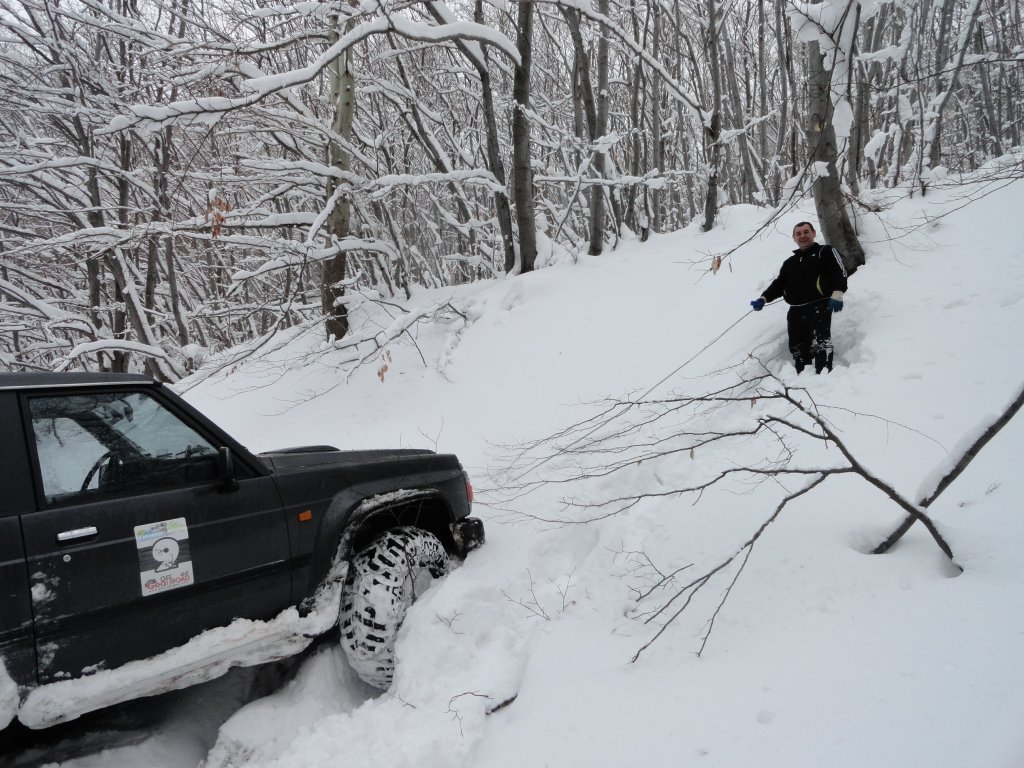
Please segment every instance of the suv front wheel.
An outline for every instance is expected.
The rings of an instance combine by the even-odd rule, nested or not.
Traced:
[[[435,535],[415,527],[402,527],[387,531],[358,553],[351,564],[343,593],[340,619],[341,643],[350,664],[362,680],[377,688],[387,689],[392,682],[395,665],[395,643],[399,629],[410,606],[434,581],[448,572],[450,565],[448,554]]]

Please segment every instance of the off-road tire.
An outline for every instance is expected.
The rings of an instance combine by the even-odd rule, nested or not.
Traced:
[[[395,641],[408,609],[430,583],[448,572],[450,564],[448,555],[440,541],[431,533],[415,527],[402,527],[387,531],[355,556],[350,567],[343,594],[340,618],[341,643],[350,664],[360,678],[372,686],[386,690],[392,682],[395,665]]]

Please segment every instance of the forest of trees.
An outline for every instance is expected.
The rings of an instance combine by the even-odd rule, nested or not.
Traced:
[[[696,220],[710,230],[723,204],[763,205],[767,217],[813,192],[827,240],[839,243],[854,267],[862,258],[854,233],[865,189],[903,185],[914,195],[1022,146],[1024,31],[1021,0],[829,0],[815,5],[791,0],[531,0],[388,0],[276,3],[265,0],[0,0],[0,370],[144,370],[168,382],[184,377],[205,356],[300,325],[341,346],[349,333],[348,310],[355,300],[401,301],[414,286],[437,287],[533,269],[580,253],[603,254],[624,238],[674,230]]]

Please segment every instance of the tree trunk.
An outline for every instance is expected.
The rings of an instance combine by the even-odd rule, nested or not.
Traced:
[[[855,88],[852,105],[854,116],[851,132],[848,157],[849,163],[848,173],[853,193],[857,195],[864,161],[863,151],[870,134],[869,114],[871,106],[871,97],[872,73],[878,69],[874,62],[856,67]],[[875,38],[879,19],[871,18],[865,24],[864,41],[863,48],[868,52],[876,51]]]
[[[767,48],[768,43],[767,32],[767,10],[763,1],[758,6],[758,42],[757,52],[758,104],[759,116],[762,121],[758,127],[758,154],[761,165],[761,185],[765,192],[765,202],[771,205],[775,205],[777,201],[769,186],[768,126],[767,117],[769,113],[768,101]]]
[[[103,328],[104,324],[100,311],[101,293],[101,271],[99,258],[93,256],[86,258],[87,284],[88,301],[87,314],[94,328],[98,332]]]
[[[481,85],[487,157],[489,169],[501,185],[506,185],[505,171],[501,156],[490,74],[487,65],[487,47],[481,46],[484,62],[477,64],[476,59],[470,58],[476,66]],[[510,204],[506,192],[494,192],[494,200],[503,246],[505,272],[512,271],[515,263],[515,253]],[[475,11],[475,19],[478,24],[485,24],[481,0],[476,0]]]
[[[665,172],[665,153],[662,122],[660,90],[660,77],[657,72],[649,71],[650,87],[652,138],[652,169],[661,174]],[[661,210],[663,194],[658,187],[649,191],[650,198],[648,210],[649,226],[656,232],[661,232],[663,228]],[[654,3],[652,8],[653,20],[653,55],[656,60],[661,56],[660,46],[661,36],[661,7]],[[648,187],[644,185],[645,204],[647,204]]]
[[[709,144],[708,176],[702,230],[706,232],[711,230],[717,215],[719,187],[718,183],[719,165],[721,158],[721,118],[722,90],[719,47],[719,32],[716,15],[717,11],[715,0],[707,0],[708,22],[708,55],[712,78],[712,92],[710,110],[710,119],[705,126],[706,139]]]
[[[514,196],[519,234],[519,252],[520,274],[534,270],[537,253],[533,181],[529,115],[530,85],[532,54],[533,3],[528,0],[519,3],[517,26],[517,46],[520,56],[520,63],[515,67],[513,81],[513,115],[512,119]]]
[[[597,72],[596,123],[593,130],[593,140],[599,140],[607,134],[609,103],[609,43],[606,29],[602,25],[597,48]],[[605,189],[601,186],[595,186],[591,195],[589,235],[590,239],[588,255],[598,255],[603,253],[605,220]],[[607,172],[607,152],[598,150],[594,153],[593,165],[596,177],[604,179]],[[598,0],[598,11],[607,18],[609,7],[609,0]]]
[[[988,68],[983,66],[979,69],[982,88],[982,100],[985,119],[986,124],[982,134],[988,138],[987,152],[992,156],[998,157],[1004,153],[1000,140],[1000,124],[997,118],[992,93],[991,79],[988,72]],[[978,23],[975,28],[975,45],[977,54],[985,54],[985,49],[984,37],[982,29],[982,24]]]
[[[116,295],[124,304],[126,316],[137,339],[142,343],[154,348],[159,348],[159,338],[147,319],[143,301],[138,295],[128,260],[120,249],[114,248],[107,252],[105,261],[115,282]],[[181,378],[182,372],[166,359],[158,357],[150,357],[145,360],[145,369],[151,375],[164,382],[174,382]],[[126,353],[115,353],[114,371],[127,371],[127,357]],[[116,338],[126,338],[126,333],[115,333]]]
[[[941,164],[941,144],[943,112],[953,92],[956,88],[970,41],[973,35],[973,29],[980,10],[981,0],[971,0],[971,5],[967,11],[966,29],[961,34],[952,73],[948,75],[948,83],[943,71],[948,68],[945,61],[937,62],[940,71],[936,78],[936,94],[934,104],[931,109],[929,122],[932,127],[931,136],[926,131],[926,140],[928,144],[928,157],[929,167],[934,168]],[[950,8],[947,14],[947,6],[952,6],[952,0],[946,0],[943,9],[943,23],[948,32],[949,25],[947,17],[953,12]]]
[[[608,40],[606,32],[603,28],[598,41],[597,60],[597,93],[595,94],[590,78],[590,61],[585,49],[580,28],[580,14],[578,10],[563,9],[562,13],[567,23],[574,49],[574,69],[576,76],[574,87],[578,89],[579,105],[586,120],[586,136],[592,147],[596,141],[607,133],[608,125],[609,95],[608,81],[609,75],[609,63]],[[599,185],[591,185],[588,190],[589,204],[589,255],[598,255],[603,252],[606,212],[605,189]],[[602,179],[607,177],[607,152],[592,148],[591,166],[596,177]],[[603,0],[598,9],[602,13],[607,13],[607,0]],[[616,228],[621,217],[616,215]]]
[[[847,272],[851,274],[864,263],[864,253],[848,216],[837,167],[836,137],[832,121],[832,106],[830,96],[831,73],[823,68],[823,58],[817,42],[812,42],[808,45],[809,107],[807,135],[810,160],[816,169],[824,165],[823,172],[817,173],[812,188],[814,200],[824,241],[837,248],[842,255]]]
[[[647,93],[641,95],[644,81],[643,64],[639,57],[633,70],[629,94],[629,114],[631,138],[631,153],[628,173],[635,178],[642,176],[641,166],[648,167],[646,145],[644,133],[644,116],[647,112],[646,105]],[[644,187],[635,183],[630,185],[627,195],[625,219],[628,226],[635,232],[639,232],[641,241],[646,241],[648,234],[648,219],[645,206],[646,196],[638,200]],[[633,40],[642,48],[646,49],[647,45],[646,39],[651,15],[651,8],[649,5],[641,34],[638,16],[635,12],[630,15],[633,26]]]
[[[732,128],[742,131],[737,138],[737,150],[739,154],[739,164],[741,168],[741,200],[753,199],[757,193],[761,193],[762,200],[764,191],[760,175],[759,166],[763,161],[763,155],[755,161],[750,141],[744,128],[747,119],[738,85],[740,80],[736,72],[736,60],[728,36],[722,35],[724,46],[724,67],[729,85],[728,91],[731,104]]]
[[[494,101],[492,80],[488,66],[488,46],[480,45],[478,51],[470,48],[465,41],[456,38],[452,42],[476,70],[480,81],[485,154],[487,166],[500,184],[506,185],[506,177],[501,153]],[[515,268],[514,236],[508,195],[503,191],[495,191],[493,195],[496,215],[502,239],[504,269],[506,273]],[[428,2],[426,6],[432,17],[439,23],[449,23],[452,15],[443,4]],[[483,0],[475,0],[474,11],[474,22],[486,26],[483,10]]]
[[[348,253],[342,251],[324,261],[321,280],[321,305],[325,320],[325,332],[328,339],[340,339],[347,334],[349,327],[347,306],[338,300],[344,296]],[[351,50],[346,50],[330,66],[330,88],[335,110],[332,128],[335,133],[347,142],[351,139],[355,104],[355,84],[351,64]],[[330,244],[339,245],[351,232],[351,200],[348,192],[339,192],[340,181],[332,179],[327,184],[326,196],[327,204],[333,207],[328,217],[326,229]],[[350,169],[350,160],[347,149],[338,142],[333,141],[328,144],[328,164],[345,173]],[[336,28],[331,37],[336,41],[338,36]]]
[[[188,326],[182,307],[181,297],[177,279],[173,236],[168,236],[165,242],[164,253],[171,310],[174,317],[179,345],[183,347],[190,342]]]
[[[795,101],[796,90],[794,86],[792,38],[785,10],[784,0],[778,0],[775,9],[775,31],[777,42],[777,53],[782,71],[779,78],[780,89],[778,131],[774,157],[773,179],[772,184],[774,198],[778,201],[782,192],[781,165],[788,166],[790,178],[798,173],[793,140],[795,131],[794,124],[799,121],[799,113],[795,105],[790,118],[790,104]]]

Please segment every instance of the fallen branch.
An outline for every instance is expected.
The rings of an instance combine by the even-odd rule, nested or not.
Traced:
[[[661,627],[655,635],[634,654],[631,662],[636,662],[644,651],[652,645],[665,631],[687,608],[698,591],[706,585],[713,576],[727,567],[740,555],[746,553],[742,564],[719,603],[710,621],[697,656],[702,653],[713,628],[714,621],[743,570],[753,546],[766,530],[779,516],[783,510],[790,502],[811,491],[825,480],[827,475],[823,474],[815,479],[802,489],[790,494],[779,503],[773,513],[736,552],[679,590],[657,611],[645,620],[644,624],[649,623],[662,614],[667,607],[680,596],[689,592],[684,603]]]
[[[825,437],[837,447],[850,465],[850,470],[881,491],[909,514],[912,521],[921,521],[943,553],[956,564],[951,547],[939,531],[933,520],[920,509],[907,500],[891,486],[875,476],[853,456],[851,452],[826,421],[817,415],[813,415],[798,401],[791,396],[787,387],[784,397],[804,413],[812,418]]]
[[[965,470],[988,442],[1011,421],[1024,405],[1024,387],[1005,409],[966,450],[950,471],[942,477],[931,494],[922,500],[917,506],[921,509],[927,509]],[[893,532],[872,551],[873,554],[882,554],[886,552],[900,540],[921,517],[911,512]]]
[[[891,483],[873,474],[846,443],[828,418],[831,413],[846,410],[817,403],[804,387],[792,387],[770,372],[763,362],[754,358],[760,368],[740,371],[739,380],[702,395],[614,400],[604,404],[597,414],[519,449],[511,465],[512,480],[500,488],[514,502],[542,487],[577,487],[597,482],[607,488],[647,489],[619,495],[606,491],[595,497],[575,495],[562,499],[566,512],[562,515],[516,512],[524,517],[553,524],[587,524],[627,512],[643,502],[690,496],[695,504],[712,488],[726,488],[738,481],[752,487],[768,481],[781,485],[785,495],[766,519],[731,554],[684,581],[678,578],[688,565],[665,574],[651,564],[655,576],[638,593],[632,617],[659,628],[633,656],[634,662],[685,612],[693,607],[697,595],[714,581],[724,587],[705,624],[697,656],[704,651],[723,610],[748,565],[754,545],[791,502],[816,490],[829,476],[854,475],[881,492],[929,532],[939,549],[958,568],[952,548],[926,510],[903,496]],[[505,596],[536,615],[548,617],[532,604]],[[799,490],[787,488],[786,478],[801,478]]]

